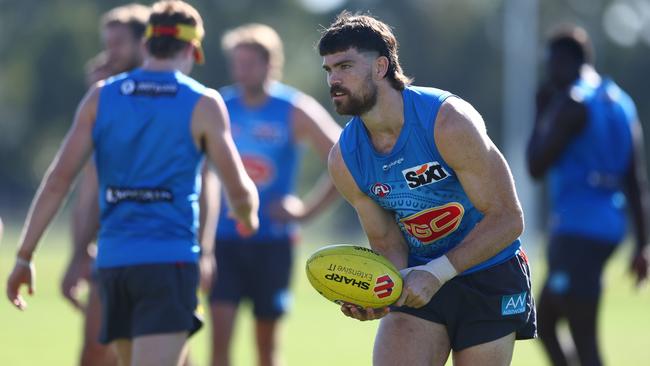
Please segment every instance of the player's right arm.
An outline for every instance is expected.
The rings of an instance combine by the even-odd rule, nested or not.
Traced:
[[[537,115],[534,128],[527,149],[527,158],[529,173],[533,178],[538,179],[542,178],[548,170],[558,159],[575,136],[583,130],[587,122],[587,111],[585,105],[576,100],[566,92],[558,92],[551,96],[538,96]]]
[[[20,244],[14,268],[7,281],[6,294],[10,302],[20,310],[24,309],[26,303],[19,292],[21,285],[27,285],[29,295],[34,293],[34,267],[31,261],[35,250],[42,235],[62,204],[74,180],[93,150],[92,131],[94,125],[101,86],[100,82],[90,89],[78,107],[74,122],[44,177],[33,200],[21,235]]]
[[[225,190],[230,208],[230,215],[237,220],[239,224],[243,225],[245,230],[251,233],[257,231],[259,224],[258,213],[259,199],[256,187],[246,172],[240,156],[235,146],[230,130],[230,125],[227,111],[222,98],[215,90],[210,89],[198,102],[194,110],[192,118],[192,132],[196,146],[204,150],[208,158],[215,167]]]
[[[354,207],[369,241],[371,248],[387,258],[399,269],[407,268],[408,258],[408,247],[402,234],[392,214],[378,205],[358,188],[342,157],[338,142],[330,152],[328,160],[328,167],[333,183],[344,198]],[[355,307],[343,305],[342,310],[346,315],[361,320],[369,320],[381,318],[388,313],[388,308],[378,310],[368,309],[361,311]]]

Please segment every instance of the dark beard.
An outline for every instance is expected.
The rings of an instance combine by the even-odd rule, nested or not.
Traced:
[[[371,110],[375,105],[377,101],[377,94],[378,96],[377,86],[372,81],[369,76],[366,81],[366,91],[360,95],[353,95],[348,92],[346,93],[348,101],[334,102],[337,114],[344,115],[359,116]]]

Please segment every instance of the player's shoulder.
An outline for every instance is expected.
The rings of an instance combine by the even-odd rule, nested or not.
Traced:
[[[101,80],[97,81],[90,85],[85,95],[84,100],[87,103],[97,103],[101,95],[103,89],[105,89],[108,84],[108,79],[106,80]]]
[[[340,135],[338,143],[341,149],[345,153],[353,153],[359,148],[363,146],[361,139],[362,130],[361,132],[362,122],[358,117],[354,117],[345,124]]]
[[[328,155],[327,167],[331,177],[339,189],[343,189],[345,190],[351,180],[351,174],[349,169],[344,158],[341,146],[341,142],[339,141],[332,146]]]
[[[331,168],[344,168],[345,166],[342,156],[342,154],[339,141],[332,146],[328,155],[328,166]]]
[[[436,135],[445,135],[445,137],[462,135],[468,132],[485,132],[485,124],[480,114],[468,101],[456,96],[452,96],[443,100],[436,118],[435,127]]]
[[[405,92],[410,93],[416,96],[425,97],[430,97],[437,98],[444,95],[448,95],[453,94],[446,90],[441,89],[433,87],[418,86],[414,85],[410,85],[405,87]]]
[[[224,103],[224,99],[221,92],[215,89],[207,87],[204,87],[201,91],[201,96],[197,103],[196,108],[208,108],[221,107]]]
[[[603,86],[604,92],[607,98],[612,101],[621,104],[625,108],[634,108],[634,103],[633,99],[623,88],[618,85],[615,81],[608,77],[603,77]]]
[[[218,92],[223,99],[224,101],[228,102],[236,99],[241,97],[241,93],[240,88],[239,88],[235,85],[226,85],[226,86],[219,87]]]
[[[299,102],[299,98],[303,98],[307,96],[307,95],[296,88],[278,81],[273,81],[269,87],[269,91],[270,97],[282,102],[294,105],[298,100]]]
[[[209,88],[190,76],[183,73],[177,70],[174,74],[176,79],[176,82],[183,87],[192,92],[198,94],[205,94],[206,90]]]

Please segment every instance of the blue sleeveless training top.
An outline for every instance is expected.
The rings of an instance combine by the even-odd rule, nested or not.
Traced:
[[[633,148],[631,129],[633,124],[637,122],[636,108],[631,98],[612,81],[604,78],[597,86],[581,79],[576,82],[571,91],[574,98],[582,101],[587,109],[587,123],[583,130],[567,147],[550,171],[550,194],[552,203],[551,230],[552,235],[569,234],[585,236],[607,242],[616,243],[621,241],[625,233],[626,220],[624,211],[625,201],[622,191],[622,185],[631,163]]]
[[[225,242],[251,242],[266,243],[283,242],[291,239],[297,228],[295,223],[280,222],[271,218],[272,204],[276,203],[286,195],[294,193],[301,148],[294,138],[291,117],[294,106],[294,100],[300,92],[281,83],[275,82],[270,86],[268,99],[263,105],[251,107],[245,105],[240,89],[234,85],[220,89],[230,115],[233,138],[249,175],[257,185],[260,201],[259,216],[260,222],[259,231],[253,236],[242,240],[236,230],[235,223],[227,214],[228,206],[222,203],[216,238]]]
[[[198,258],[199,247],[197,239],[198,213],[198,197],[200,190],[200,169],[202,154],[195,146],[191,133],[191,119],[195,105],[205,91],[205,87],[178,71],[158,72],[137,69],[132,72],[119,75],[107,80],[100,93],[96,120],[93,132],[96,165],[98,174],[101,221],[98,244],[97,266],[101,268],[150,263],[195,262]]]
[[[448,92],[432,88],[408,87],[403,91],[404,113],[404,123],[399,136],[391,152],[387,154],[378,153],[374,148],[361,119],[356,116],[346,125],[339,142],[343,158],[359,189],[370,197],[381,207],[393,213],[409,247],[409,267],[424,264],[456,247],[483,217],[470,201],[453,171],[441,157],[435,145],[433,132],[437,113],[444,100],[453,95]],[[465,275],[503,262],[515,255],[521,243],[517,240],[495,256],[467,270]]]

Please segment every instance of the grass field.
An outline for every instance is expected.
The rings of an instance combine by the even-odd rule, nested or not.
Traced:
[[[38,270],[36,296],[28,299],[30,307],[24,312],[16,311],[3,296],[0,306],[0,365],[24,366],[43,365],[74,365],[80,344],[81,317],[59,296],[58,287],[64,265],[69,254],[66,231],[53,230],[41,244],[36,260]],[[300,247],[293,284],[294,294],[294,306],[283,327],[282,353],[286,364],[292,366],[370,365],[372,344],[377,322],[361,323],[344,317],[335,305],[321,298],[309,285],[303,273],[304,259],[321,241]],[[634,289],[624,267],[627,254],[623,249],[607,269],[605,299],[601,314],[601,344],[604,350],[606,365],[650,365],[650,337],[646,334],[650,326],[650,292],[647,287],[640,291]],[[245,305],[238,319],[234,345],[234,365],[239,366],[255,365],[255,356],[251,331],[252,325],[248,309]],[[534,366],[547,364],[537,340],[517,343],[513,365]],[[10,227],[0,247],[0,272],[3,288],[13,261],[16,239],[15,228]],[[208,331],[204,329],[191,341],[193,361],[198,365],[206,365],[208,357]],[[542,269],[539,261],[533,260],[533,270],[539,286]],[[537,250],[528,249],[534,259]]]

